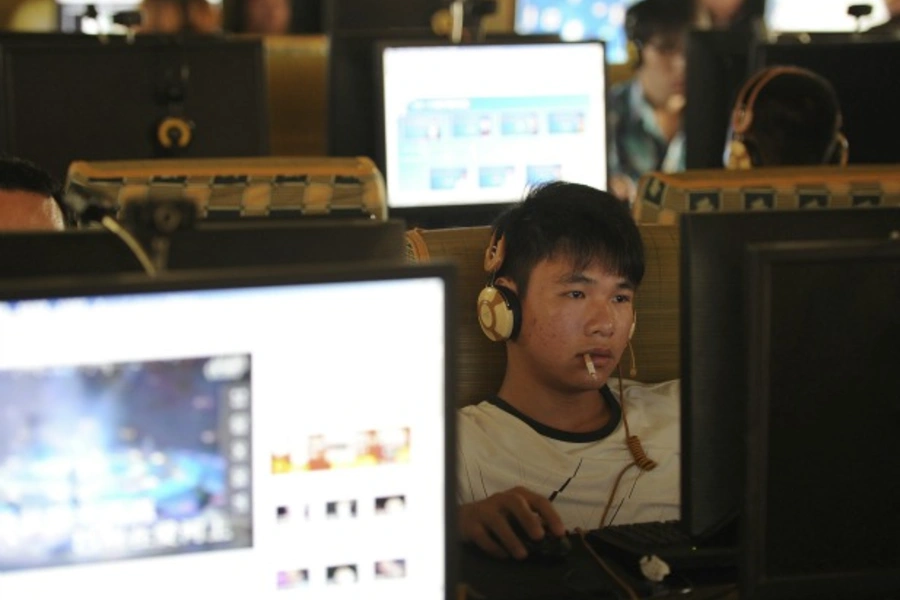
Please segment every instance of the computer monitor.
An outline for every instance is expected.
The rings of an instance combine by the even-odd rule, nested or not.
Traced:
[[[684,110],[685,150],[686,169],[717,169],[723,167],[723,155],[734,103],[739,91],[750,74],[750,59],[753,36],[747,31],[692,30],[689,34],[686,50],[686,102]]]
[[[785,242],[752,246],[748,257],[746,305],[749,309],[749,446],[741,597],[765,600],[778,598],[851,600],[894,597],[900,586],[900,547],[897,543],[900,490],[892,474],[900,472],[900,442],[897,435],[900,364],[900,239],[891,241]]]
[[[309,218],[284,221],[257,219],[223,222],[200,222],[193,228],[176,231],[165,237],[164,254],[155,254],[151,235],[139,232],[138,237],[153,263],[158,255],[164,270],[196,270],[326,264],[353,262],[385,262],[402,263],[405,259],[405,223],[401,220],[378,221]],[[8,232],[0,234],[0,279],[123,273],[143,271],[142,264],[122,239],[105,229],[87,229],[59,232]]]
[[[861,18],[860,23],[862,31],[884,22],[890,18],[885,1],[873,0],[865,3],[846,0],[817,0],[815,10],[811,11],[809,3],[805,0],[765,0],[764,21],[766,28],[772,32],[852,32],[857,30],[857,20],[847,12],[848,7],[854,4],[868,4],[872,9],[870,14]]]
[[[400,267],[385,269],[363,268],[221,274],[204,276],[79,281],[58,287],[45,283],[0,287],[0,530],[0,596],[11,599],[61,597],[81,589],[97,600],[128,597],[357,598],[454,598],[455,504],[453,366],[448,299],[453,297],[452,267]]]
[[[776,43],[761,44],[757,50],[756,67],[785,64],[808,68],[829,80],[838,95],[843,118],[843,132],[850,143],[849,160],[850,164],[891,164],[900,162],[900,146],[896,142],[900,129],[893,120],[885,120],[882,116],[893,114],[896,103],[892,100],[900,95],[900,81],[894,74],[900,70],[900,40],[852,35],[826,35],[819,38],[812,36],[812,43],[804,43],[798,39],[789,37],[780,38]]]
[[[40,165],[62,182],[72,160],[101,160],[170,157],[234,157],[268,155],[268,116],[265,70],[260,39],[226,39],[213,36],[182,38],[163,36],[140,36],[137,43],[89,43],[54,34],[44,42],[4,42],[0,48],[0,152],[26,158]]]
[[[519,200],[529,186],[545,181],[561,179],[605,189],[607,184],[606,81],[603,43],[599,42],[532,42],[525,40],[471,44],[383,44],[380,65],[382,89],[382,154],[390,214],[405,215],[401,211],[446,207],[464,213],[466,207],[505,204]]]
[[[900,207],[873,207],[712,213],[691,212],[680,215],[680,342],[682,413],[682,431],[681,522],[686,532],[698,540],[734,537],[737,533],[738,516],[743,502],[747,400],[745,309],[743,298],[745,247],[752,243],[789,240],[848,239],[860,238],[887,239],[890,233],[900,228]]]
[[[637,0],[624,0],[576,2],[569,0],[515,0],[514,31],[521,35],[546,34],[557,34],[565,41],[601,40],[606,43],[607,53],[607,61],[611,64],[626,64],[629,58],[625,25],[626,10]]]

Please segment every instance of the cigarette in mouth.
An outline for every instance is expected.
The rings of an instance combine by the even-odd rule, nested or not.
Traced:
[[[593,379],[597,378],[596,370],[591,357],[589,353],[584,353],[584,361],[588,372]]]

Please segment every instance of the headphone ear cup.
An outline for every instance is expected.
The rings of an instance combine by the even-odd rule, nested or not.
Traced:
[[[517,337],[521,323],[521,312],[519,300],[515,292],[503,286],[486,286],[479,294],[477,302],[477,313],[479,325],[486,336],[492,341],[500,341],[513,340]]]
[[[725,165],[728,170],[746,170],[752,168],[753,165],[749,150],[743,141],[732,139],[727,144],[725,156]]]

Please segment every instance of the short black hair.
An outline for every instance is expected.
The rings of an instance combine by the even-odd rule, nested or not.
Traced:
[[[841,111],[837,94],[829,81],[820,75],[806,68],[798,71],[782,73],[773,78],[760,90],[753,105],[753,117],[750,129],[744,136],[752,152],[756,153],[753,164],[776,166],[813,165],[836,162],[835,147],[841,127]]]
[[[627,205],[609,193],[585,185],[561,181],[555,181],[534,186],[522,201],[508,209],[495,220],[493,230],[497,239],[502,235],[505,242],[505,258],[496,275],[509,277],[516,284],[519,297],[525,298],[531,273],[541,260],[561,255],[573,257],[576,268],[582,268],[598,260],[606,269],[623,277],[637,288],[643,278],[645,267],[642,237]]]
[[[640,48],[655,36],[670,34],[681,34],[689,29],[694,19],[694,9],[693,2],[688,0],[642,0],[630,6],[626,12],[625,25],[628,39]]]
[[[19,157],[3,155],[0,159],[0,190],[13,191],[24,191],[51,197],[59,208],[63,216],[66,226],[73,225],[75,220],[72,211],[62,200],[62,191],[59,182],[47,171],[31,161]]]

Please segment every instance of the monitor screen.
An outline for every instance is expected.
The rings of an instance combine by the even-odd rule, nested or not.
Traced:
[[[691,169],[718,169],[723,167],[723,155],[734,103],[741,88],[750,74],[749,68],[752,39],[752,35],[746,31],[692,30],[689,34],[686,50],[686,102],[684,112],[685,150],[686,168]]]
[[[276,221],[249,219],[227,222],[200,222],[193,228],[173,232],[164,246],[155,245],[147,235],[138,235],[153,264],[168,270],[195,270],[373,261],[401,263],[405,260],[405,222],[394,219],[382,222],[358,220],[332,220],[324,218],[309,218],[289,221]],[[107,230],[91,229],[48,233],[8,232],[0,234],[0,278],[25,278],[139,272],[144,267],[123,240]]]
[[[851,32],[857,30],[857,20],[846,12],[849,6],[862,3],[845,0],[817,0],[815,10],[811,11],[808,0],[765,0],[764,19],[767,30],[774,32],[837,32],[842,31]],[[881,0],[866,2],[872,9],[870,14],[860,19],[861,31],[889,20],[889,15],[886,3]]]
[[[515,0],[514,31],[521,35],[546,34],[558,34],[563,41],[603,40],[606,44],[608,62],[612,64],[625,64],[629,59],[625,23],[626,9],[637,0],[592,0],[585,2],[573,2],[569,0]]]
[[[528,186],[544,181],[562,179],[605,189],[607,181],[604,47],[601,42],[566,43],[521,41],[460,45],[424,45],[386,44],[381,51],[381,76],[383,91],[383,156],[389,209],[478,205],[519,201]]]
[[[0,598],[59,598],[81,589],[97,600],[130,597],[351,598],[454,598],[447,532],[455,532],[453,446],[452,358],[447,339],[452,273],[449,267],[405,267],[322,272],[120,279],[55,288],[44,284],[0,291]]]
[[[871,238],[886,239],[891,232],[900,228],[900,207],[807,210],[755,211],[720,213],[683,213],[680,218],[681,267],[680,272],[680,339],[682,407],[682,524],[692,536],[703,539],[727,531],[735,533],[744,490],[745,439],[747,403],[745,312],[743,298],[745,246],[752,243],[788,240]]]
[[[138,36],[136,43],[85,43],[82,36],[51,35],[45,41],[2,42],[0,48],[0,152],[30,159],[63,181],[72,160],[261,156],[268,154],[268,106],[262,45],[259,39],[229,39],[199,36],[183,39],[161,36]]]
[[[126,26],[115,23],[114,18],[117,14],[127,12],[136,12],[140,10],[141,0],[56,0],[56,6],[58,17],[59,31],[70,33],[101,34],[117,33],[122,35],[128,31]],[[220,0],[214,3],[219,4]]]
[[[891,474],[900,472],[900,440],[897,436],[900,392],[900,248],[900,237],[891,242],[798,243],[787,242],[750,246],[747,275],[750,407],[749,448],[743,597],[765,600],[778,598],[850,600],[893,597],[900,586],[900,548],[897,543],[900,490]]]
[[[810,69],[829,80],[838,95],[843,118],[843,132],[849,142],[849,163],[854,164],[891,164],[900,162],[900,146],[895,142],[900,134],[900,127],[895,120],[886,120],[882,117],[895,111],[895,98],[900,97],[900,81],[895,74],[900,71],[900,39],[876,39],[851,34],[835,35],[824,34],[820,37],[812,36],[809,44],[786,36],[776,43],[759,45],[755,64],[759,68],[771,65],[796,65]]]

